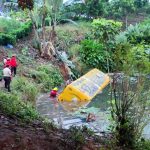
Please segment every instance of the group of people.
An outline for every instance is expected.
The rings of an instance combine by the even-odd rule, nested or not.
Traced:
[[[12,79],[12,77],[16,75],[17,65],[16,55],[14,53],[11,57],[10,59],[8,56],[6,56],[4,57],[3,62],[3,78],[5,83],[5,87],[8,91],[8,92],[12,91],[10,89],[10,83]]]

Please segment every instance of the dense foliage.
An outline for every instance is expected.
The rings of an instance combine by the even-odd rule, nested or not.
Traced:
[[[36,70],[31,70],[30,73],[30,77],[32,77],[36,83],[40,86],[41,91],[47,92],[49,91],[56,86],[56,87],[61,85],[61,84],[63,81],[62,75],[61,75],[59,70],[55,66],[49,65],[42,65],[38,67],[37,66]]]
[[[11,94],[0,92],[0,108],[1,112],[2,112],[11,116],[15,115],[17,117],[24,121],[31,121],[35,120],[39,118],[39,116],[37,112],[32,106],[32,105],[28,103],[24,103],[16,94]]]
[[[115,36],[115,47],[114,60],[116,65],[116,69],[123,70],[121,69],[128,71],[130,67],[130,73],[137,72],[143,72],[148,73],[149,71],[150,65],[149,61],[150,55],[146,52],[148,51],[150,47],[149,42],[150,37],[149,28],[149,22],[147,19],[146,23],[144,23],[145,21],[143,23],[135,25],[135,26],[132,25],[128,27],[126,31],[122,32]]]
[[[0,27],[4,29],[2,30],[4,31],[0,32],[0,45],[13,44],[15,44],[17,40],[18,39],[22,38],[28,35],[29,35],[30,31],[31,33],[32,27],[32,23],[30,21],[25,23],[21,24],[17,21],[16,20],[16,25],[15,27],[15,23],[13,27],[9,29],[10,23],[8,23],[8,22],[4,25]],[[0,22],[2,21],[4,20],[0,20]],[[11,20],[8,21],[11,22]],[[18,23],[18,27],[17,25]]]
[[[83,62],[84,62],[92,68],[106,69],[107,70],[106,62],[107,60],[106,61],[107,54],[106,56],[105,50],[103,44],[97,42],[92,40],[84,40],[82,43],[82,47],[81,51],[80,51]]]
[[[18,4],[20,8],[21,7],[23,10],[27,8],[31,10],[32,9],[33,9],[34,4],[34,0],[18,0]]]
[[[74,2],[73,4],[69,5],[64,5],[64,7],[62,10],[63,17],[65,16],[71,19],[77,20],[82,19],[93,20],[91,19],[101,17],[118,18],[123,18],[128,16],[128,14],[135,13],[137,13],[141,11],[144,13],[149,13],[150,5],[150,4],[148,0],[115,0],[111,1],[105,0],[87,0],[83,3],[78,3]]]
[[[29,101],[34,104],[35,104],[36,97],[38,93],[38,89],[36,85],[37,84],[32,83],[34,82],[30,82],[25,78],[21,77],[17,77],[13,79],[12,83],[12,87],[14,94],[16,90],[18,95],[20,94],[21,98],[25,100],[23,101]]]
[[[91,33],[88,34],[87,37],[90,40],[86,40],[81,43],[82,47],[81,52],[81,58],[83,62],[84,62],[91,67],[96,67],[105,71],[109,71],[108,70],[113,68],[112,51],[114,44],[113,46],[113,41],[116,34],[118,34],[121,29],[122,24],[120,22],[116,22],[112,20],[100,19],[96,19],[94,20],[93,20]]]

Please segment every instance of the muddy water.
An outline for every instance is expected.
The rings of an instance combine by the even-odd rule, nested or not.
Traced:
[[[71,126],[83,126],[85,125],[90,128],[94,130],[96,134],[101,134],[101,132],[109,132],[109,128],[110,120],[109,122],[110,115],[108,109],[109,106],[107,101],[108,101],[110,97],[109,92],[109,88],[108,86],[105,90],[94,99],[92,101],[88,106],[78,110],[71,112],[73,111],[68,111],[62,107],[62,105],[57,102],[56,99],[51,99],[49,98],[49,94],[42,94],[38,99],[36,103],[37,109],[39,113],[43,116],[47,117],[49,119],[53,120],[55,124],[57,124],[59,127],[67,129]],[[86,120],[88,113],[94,113],[96,116],[96,121],[87,123]],[[150,140],[150,124],[144,128],[143,135],[145,138],[149,138]]]
[[[54,99],[50,99],[48,94],[42,94],[38,99],[36,103],[37,109],[39,113],[43,116],[47,117],[49,119],[53,120],[55,123],[56,124],[61,127],[67,129],[71,126],[75,125],[76,126],[83,126],[85,125],[95,131],[95,133],[99,134],[102,132],[107,131],[107,127],[109,123],[107,119],[108,118],[108,114],[105,112],[100,111],[100,109],[99,108],[91,107],[86,107],[78,110],[74,112],[68,111],[63,109],[62,105],[59,103]],[[96,121],[87,123],[86,120],[88,113],[92,113],[91,112],[96,114]]]

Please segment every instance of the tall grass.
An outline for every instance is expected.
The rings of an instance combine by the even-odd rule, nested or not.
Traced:
[[[31,121],[35,120],[39,118],[39,116],[37,112],[30,103],[24,103],[17,94],[15,94],[9,93],[11,94],[5,93],[0,91],[0,112],[4,113],[11,116],[15,116],[20,119],[24,121]]]
[[[50,64],[46,65],[42,65],[36,68],[36,70],[32,70],[30,71],[30,75],[33,79],[34,77],[34,80],[40,87],[43,92],[48,92],[48,91],[56,86],[60,86],[63,81],[62,75],[61,74],[58,68]]]
[[[32,82],[23,77],[17,77],[13,79],[12,84],[12,88],[14,92],[15,90],[18,94],[18,92],[21,93],[21,97],[26,101],[29,101],[33,103],[34,105],[36,98],[36,97],[38,93],[38,89],[36,85],[37,84],[35,84]]]

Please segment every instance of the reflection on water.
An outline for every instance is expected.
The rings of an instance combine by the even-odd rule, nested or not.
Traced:
[[[106,111],[107,110],[109,106],[108,102],[110,98],[109,86],[107,86],[102,92],[102,93],[97,95],[91,102],[88,106],[89,107],[93,107],[98,108],[102,111]]]

